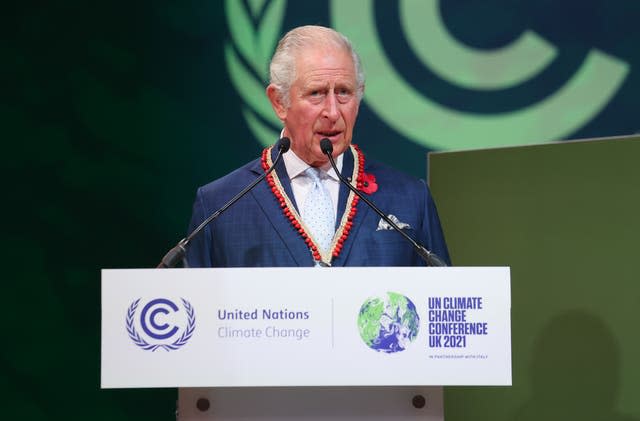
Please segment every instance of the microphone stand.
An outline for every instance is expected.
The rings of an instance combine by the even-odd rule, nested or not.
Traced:
[[[228,209],[273,171],[284,153],[288,152],[290,145],[290,139],[285,137],[279,140],[278,145],[278,154],[272,166],[263,174],[246,187],[218,210],[212,214],[206,219],[185,238],[179,241],[178,244],[168,251],[156,268],[174,268],[178,262],[183,259],[186,253],[186,248],[191,241],[202,229]]]
[[[409,242],[410,242],[417,254],[426,262],[428,266],[441,267],[448,266],[445,262],[434,253],[430,251],[420,244],[418,243],[405,232],[376,206],[349,182],[344,178],[338,169],[332,156],[333,146],[330,140],[326,138],[321,140],[320,144],[322,152],[328,156],[331,165],[342,183],[344,184],[371,208],[386,222],[405,238]]]

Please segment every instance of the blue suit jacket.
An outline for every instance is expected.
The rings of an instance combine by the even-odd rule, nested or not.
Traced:
[[[190,244],[187,250],[187,260],[190,267],[237,267],[314,266],[314,261],[307,245],[285,216],[269,186],[263,181],[224,213],[206,227]],[[436,209],[426,183],[375,162],[365,162],[364,172],[375,175],[378,190],[367,197],[386,214],[393,214],[402,222],[410,226],[404,229],[410,236],[449,263],[449,257]],[[344,243],[341,253],[332,262],[332,266],[416,266],[425,264],[408,242],[398,233],[392,230],[377,230],[380,217],[360,199],[350,234]],[[259,158],[225,176],[198,189],[189,232],[264,172]],[[295,205],[289,179],[282,160],[275,169],[287,194]],[[344,211],[349,191],[346,186],[340,185],[337,224]],[[353,170],[353,155],[346,151],[343,160],[342,174],[351,174]],[[275,147],[271,154],[275,158]]]

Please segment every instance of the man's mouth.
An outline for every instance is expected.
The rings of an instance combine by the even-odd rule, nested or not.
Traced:
[[[342,133],[341,131],[322,131],[317,133],[323,138],[325,138],[325,137],[330,139],[334,138]]]

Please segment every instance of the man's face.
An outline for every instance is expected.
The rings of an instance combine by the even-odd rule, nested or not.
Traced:
[[[320,141],[324,138],[330,139],[333,145],[333,157],[343,153],[351,143],[353,130],[359,107],[355,69],[350,54],[338,48],[325,46],[310,49],[297,57],[296,64],[296,79],[290,89],[290,107],[274,103],[273,93],[268,92],[278,116],[285,124],[285,136],[290,137],[292,150],[303,160],[312,166],[320,166],[328,161],[327,156],[323,154],[320,148]]]

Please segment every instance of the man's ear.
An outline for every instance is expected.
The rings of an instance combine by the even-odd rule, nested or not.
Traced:
[[[273,84],[269,84],[266,89],[267,98],[268,97],[274,111],[280,120],[284,122],[286,118],[287,114],[287,109],[284,105],[280,94],[276,88]]]

